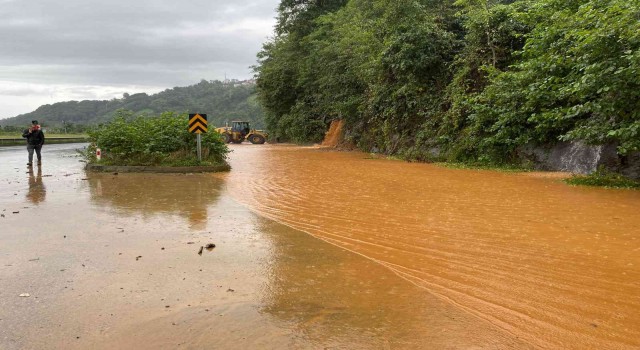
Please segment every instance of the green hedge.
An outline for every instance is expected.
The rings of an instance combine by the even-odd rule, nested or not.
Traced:
[[[135,117],[131,111],[119,111],[112,121],[89,132],[91,145],[87,153],[87,157],[90,162],[95,162],[95,149],[100,148],[102,152],[101,164],[114,165],[155,165],[172,166],[211,165],[225,163],[226,158],[229,151],[219,134],[212,132],[202,135],[202,162],[197,162],[196,135],[188,132],[188,114],[179,114],[172,112],[166,112],[156,117],[141,116]]]

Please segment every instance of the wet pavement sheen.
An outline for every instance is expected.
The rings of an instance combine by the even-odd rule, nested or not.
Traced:
[[[226,348],[455,349],[524,349],[528,348],[627,349],[640,347],[639,192],[574,188],[546,176],[446,169],[431,165],[372,159],[367,154],[332,152],[302,146],[233,144],[230,174],[87,174],[73,149],[82,145],[50,145],[43,149],[43,166],[28,172],[24,147],[0,147],[0,243],[0,349],[123,349]],[[199,247],[215,242],[215,249],[198,254]]]

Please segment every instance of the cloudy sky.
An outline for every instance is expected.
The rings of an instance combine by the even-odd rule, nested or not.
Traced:
[[[203,79],[209,80],[229,78],[246,79],[252,76],[250,68],[256,61],[256,54],[265,40],[272,35],[275,13],[279,0],[101,0],[0,0],[0,119],[34,111],[39,105],[69,100],[120,98],[123,93],[147,92],[154,93],[171,87],[191,85]]]

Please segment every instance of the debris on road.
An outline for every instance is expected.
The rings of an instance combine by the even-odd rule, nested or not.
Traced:
[[[211,243],[210,243],[206,245],[205,248],[206,249],[209,251],[213,250],[216,246],[215,244]]]
[[[202,246],[199,248],[198,255],[202,255],[203,249],[205,247]]]
[[[20,297],[30,297],[30,294],[28,293],[23,293],[18,296]]]

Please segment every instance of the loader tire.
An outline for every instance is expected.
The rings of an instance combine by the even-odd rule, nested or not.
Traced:
[[[266,140],[265,139],[262,135],[261,135],[255,134],[257,135],[252,135],[249,139],[249,141],[253,144],[264,144]]]

